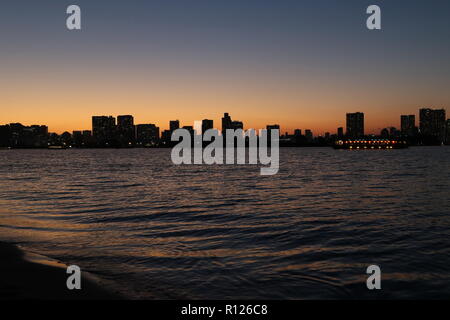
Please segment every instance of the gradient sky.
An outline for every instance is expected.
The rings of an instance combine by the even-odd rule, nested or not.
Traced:
[[[276,0],[272,1],[258,0],[121,0],[54,0],[2,1],[0,12],[0,123],[47,124],[52,132],[91,129],[91,115],[134,114],[136,123],[155,123],[165,130],[170,119],[179,119],[182,125],[192,125],[193,121],[210,117],[219,128],[222,112],[229,112],[233,118],[243,121],[246,128],[261,128],[268,124],[279,123],[283,132],[297,128],[312,129],[316,135],[328,131],[335,133],[337,126],[345,126],[345,112],[363,111],[366,115],[366,132],[378,132],[385,126],[399,126],[399,114],[417,114],[419,107],[426,106],[449,109],[450,101],[450,1],[378,0]],[[65,25],[66,9],[69,4],[78,4],[82,10],[82,31],[68,31]],[[378,4],[382,9],[382,31],[367,31],[365,10],[369,4]]]

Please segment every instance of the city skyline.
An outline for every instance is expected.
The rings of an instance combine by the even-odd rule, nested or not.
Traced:
[[[83,28],[78,32],[67,31],[65,24],[65,4],[47,0],[25,4],[20,0],[3,5],[0,23],[0,37],[8,44],[0,54],[4,67],[0,81],[2,110],[0,122],[46,123],[52,132],[90,129],[89,116],[93,114],[135,114],[138,123],[156,123],[164,131],[169,120],[179,118],[187,125],[204,118],[220,121],[219,115],[224,109],[239,119],[246,119],[246,127],[258,128],[275,121],[286,131],[291,132],[297,128],[308,128],[321,135],[345,124],[340,115],[345,111],[364,112],[367,119],[365,126],[367,132],[377,133],[384,127],[399,126],[396,114],[408,114],[422,106],[446,107],[450,105],[450,94],[447,88],[450,78],[449,61],[450,51],[447,13],[450,8],[448,1],[434,1],[430,11],[425,1],[381,2],[383,27],[381,31],[368,31],[365,24],[368,1],[291,1],[281,2],[201,1],[188,5],[180,1],[136,1],[133,6],[125,6],[119,1],[77,1],[83,12]]]
[[[372,134],[365,131],[365,114],[361,112],[345,113],[345,127],[339,127],[333,132],[327,132],[323,135],[317,135],[310,129],[296,128],[291,134],[281,129],[279,124],[271,123],[262,128],[245,128],[243,121],[233,119],[227,111],[221,119],[221,127],[214,125],[214,119],[205,119],[196,122],[192,125],[180,125],[180,120],[169,120],[169,129],[161,130],[155,123],[135,123],[134,115],[118,115],[117,118],[111,115],[93,116],[90,130],[75,130],[58,135],[49,131],[47,125],[37,125],[25,126],[20,123],[13,123],[0,125],[0,147],[48,147],[53,146],[72,147],[169,147],[173,145],[171,137],[174,131],[180,128],[186,129],[192,134],[202,134],[209,129],[215,129],[222,133],[229,129],[234,130],[264,129],[270,131],[275,129],[279,131],[281,146],[328,146],[333,143],[347,139],[352,140],[361,140],[372,137],[378,137],[384,139],[401,139],[414,145],[427,145],[450,144],[450,119],[446,119],[446,109],[420,108],[419,113],[419,121],[417,126],[415,115],[409,114],[399,116],[400,127],[386,127],[377,134]]]
[[[340,119],[336,120],[337,126],[325,131],[320,131],[315,128],[300,126],[286,127],[281,123],[273,119],[268,119],[268,123],[263,123],[258,127],[253,127],[246,124],[255,122],[250,119],[245,119],[242,123],[244,130],[251,129],[262,129],[271,124],[277,124],[280,129],[280,134],[295,134],[295,131],[299,129],[312,131],[315,136],[323,136],[327,133],[333,134],[337,132],[339,128],[346,128],[346,117],[350,114],[362,114],[363,116],[364,125],[362,129],[365,135],[378,135],[384,129],[395,128],[402,129],[402,120],[401,116],[414,116],[413,119],[419,119],[420,114],[420,110],[425,109],[440,110],[444,110],[445,113],[446,108],[429,106],[421,106],[423,107],[418,107],[416,112],[407,111],[399,116],[400,115],[392,115],[391,117],[396,119],[396,123],[392,123],[389,125],[381,125],[377,124],[373,130],[367,128],[367,120],[368,118],[367,113],[362,110],[342,113]],[[178,127],[193,126],[195,121],[200,121],[200,122],[206,119],[213,121],[213,123],[218,124],[222,122],[222,117],[217,115],[213,117],[195,117],[194,121],[190,122],[184,120],[179,117],[175,117],[172,119],[167,119],[162,126],[159,122],[148,120],[135,120],[138,119],[133,113],[122,113],[116,114],[115,119],[121,116],[132,115],[135,123],[138,124],[153,124],[157,126],[161,132],[171,129],[171,122],[178,121]],[[48,131],[52,133],[61,134],[68,132],[92,130],[92,123],[91,119],[92,115],[87,117],[87,121],[89,124],[81,128],[69,128],[63,131],[51,130],[51,127],[47,123],[43,123],[50,129]],[[0,125],[5,125],[15,123],[19,123],[28,126],[43,125],[37,121],[33,121],[29,123],[15,120],[16,121],[4,122],[0,122]],[[110,113],[106,113],[100,116],[115,117]],[[232,115],[236,118],[241,119],[234,114]],[[220,129],[216,124],[215,128]]]

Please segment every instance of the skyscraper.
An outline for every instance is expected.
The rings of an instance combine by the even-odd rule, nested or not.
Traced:
[[[346,127],[347,131],[346,133],[348,138],[360,138],[364,137],[364,113],[358,112],[354,113],[347,113],[346,118]]]
[[[437,139],[437,142],[443,142],[445,137],[446,115],[444,109],[436,109],[436,110],[428,108],[423,108],[419,110],[420,116],[420,133],[425,137],[432,137]]]
[[[92,129],[93,137],[97,146],[109,146],[114,145],[117,139],[116,136],[116,127],[115,118],[111,116],[92,116]]]
[[[156,145],[159,141],[159,127],[158,127],[154,124],[139,124],[136,129],[137,135],[137,144],[141,146],[152,146]]]
[[[229,115],[228,113],[224,113],[224,117],[222,119],[222,132],[223,136],[225,134],[225,130],[230,129],[236,130],[239,129],[243,129],[243,122],[239,121],[233,121]]]
[[[414,135],[415,129],[415,115],[401,115],[401,133],[403,136],[407,136],[411,137]]]
[[[134,120],[133,116],[129,115],[121,115],[117,117],[117,129],[119,144],[122,146],[130,146],[134,145],[135,141],[135,135],[136,135],[135,131]]]
[[[202,134],[204,134],[207,130],[212,129],[213,129],[213,120],[205,119],[203,120],[202,121]]]
[[[179,120],[171,120],[169,123],[169,127],[171,132],[175,131],[175,130],[180,128]]]
[[[231,129],[232,128],[231,123],[232,125],[232,121],[231,118],[228,113],[224,113],[224,115],[222,119],[222,134],[225,134],[225,130],[227,129]]]

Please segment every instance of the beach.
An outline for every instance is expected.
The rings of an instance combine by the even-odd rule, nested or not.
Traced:
[[[38,256],[39,264],[29,259],[34,255],[25,252],[13,244],[5,243],[0,243],[0,300],[110,300],[121,299],[121,296],[104,287],[100,281],[94,280],[91,276],[81,273],[81,290],[69,290],[66,285],[67,278],[71,275],[66,273],[66,265],[49,260],[45,260],[45,257]]]

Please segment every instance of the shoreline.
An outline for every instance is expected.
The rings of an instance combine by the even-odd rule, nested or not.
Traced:
[[[52,260],[44,256],[24,251],[14,244],[4,242],[0,242],[0,275],[0,300],[121,300],[125,298],[119,294],[114,292],[94,276],[86,272],[81,272],[81,290],[68,290],[66,284],[67,278],[71,275],[66,273],[67,266],[61,263]]]

